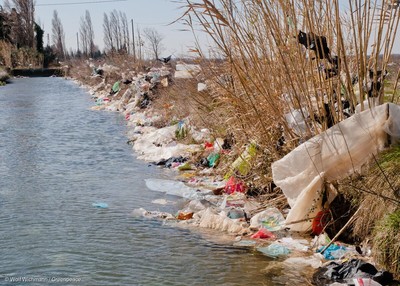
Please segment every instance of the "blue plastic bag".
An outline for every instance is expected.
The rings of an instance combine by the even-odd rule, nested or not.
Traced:
[[[328,260],[332,260],[339,259],[343,257],[347,251],[347,249],[346,247],[333,244],[332,244],[325,250],[323,254],[324,258]],[[317,252],[320,253],[325,247],[326,246],[321,246],[323,247],[318,248]]]

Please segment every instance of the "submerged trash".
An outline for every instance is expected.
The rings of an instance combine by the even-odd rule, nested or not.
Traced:
[[[236,242],[232,245],[234,246],[245,247],[251,247],[255,246],[257,242],[253,240],[241,240]]]
[[[98,208],[108,208],[108,204],[107,203],[103,203],[102,202],[98,203],[92,203],[92,206]]]
[[[231,219],[227,216],[225,212],[223,211],[216,213],[215,209],[211,208],[208,208],[204,210],[197,213],[196,215],[200,216],[199,227],[208,228],[224,231],[235,234],[241,234],[247,231],[247,224],[237,219]]]
[[[175,219],[173,215],[169,213],[165,212],[155,211],[148,211],[142,208],[138,208],[140,209],[134,209],[131,214],[134,217],[143,217],[153,219],[158,219],[173,220]]]
[[[182,182],[170,180],[156,179],[146,179],[145,181],[146,185],[150,190],[154,191],[163,192],[170,195],[173,195],[189,199],[202,199],[207,196],[212,194],[212,190],[199,190],[195,188],[192,188],[186,185]]]
[[[169,201],[165,199],[156,199],[152,201],[151,202],[151,203],[155,204],[164,205],[171,204],[174,202],[170,201]]]
[[[267,256],[272,258],[276,258],[284,256],[287,256],[291,251],[287,248],[286,247],[279,244],[274,243],[266,247],[258,247],[257,250]]]

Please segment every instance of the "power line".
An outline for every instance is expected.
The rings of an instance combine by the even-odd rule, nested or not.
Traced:
[[[88,4],[98,4],[102,3],[119,2],[124,2],[128,0],[104,0],[102,1],[94,1],[76,2],[67,2],[61,3],[43,4],[36,4],[36,6],[59,6],[64,5],[62,6],[71,5]]]

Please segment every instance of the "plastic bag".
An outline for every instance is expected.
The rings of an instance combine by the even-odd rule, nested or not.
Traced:
[[[186,213],[184,212],[179,212],[177,216],[177,219],[180,220],[188,220],[193,218],[193,214],[195,213],[191,212]]]
[[[273,244],[272,244],[267,247],[260,247],[256,249],[265,255],[272,258],[277,258],[283,256],[288,256],[286,255],[290,254],[290,250],[284,246],[275,243]]]
[[[97,203],[92,203],[92,206],[97,208],[101,208],[105,209],[103,208],[108,208],[108,204],[106,203],[101,202]]]
[[[219,157],[220,159],[220,154],[218,153],[211,153],[207,158],[209,168],[210,167],[215,167],[218,163]]]
[[[228,181],[226,184],[225,189],[225,193],[230,194],[237,192],[244,193],[246,190],[244,182],[232,176]]]
[[[323,255],[325,259],[330,260],[340,259],[347,253],[347,249],[346,247],[333,244],[332,244],[324,251]],[[325,247],[320,247],[317,251],[317,252],[321,252]]]
[[[275,208],[269,208],[252,217],[250,221],[250,228],[259,228],[263,227],[270,231],[276,231],[281,230],[284,226],[285,219],[279,210]]]
[[[320,235],[322,233],[326,226],[329,221],[330,217],[330,213],[328,210],[325,210],[318,212],[316,216],[313,220],[312,227],[312,233],[316,235]]]
[[[276,237],[273,233],[264,228],[261,228],[258,232],[252,235],[251,238],[256,239],[258,238],[263,239],[275,239]]]
[[[112,90],[111,94],[114,94],[120,91],[120,82],[118,81],[116,82],[115,82],[112,88]]]

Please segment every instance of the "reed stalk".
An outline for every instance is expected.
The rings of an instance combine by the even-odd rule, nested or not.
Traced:
[[[204,76],[210,81],[215,99],[229,116],[227,130],[233,130],[238,143],[244,144],[255,140],[264,152],[263,159],[276,160],[305,140],[325,130],[329,126],[320,123],[321,119],[327,116],[324,104],[329,107],[334,124],[346,119],[341,105],[342,101],[349,101],[353,109],[360,102],[362,110],[367,107],[361,105],[366,96],[364,89],[365,82],[369,80],[369,70],[374,71],[374,80],[377,80],[377,71],[387,69],[399,24],[399,9],[390,8],[391,0],[373,1],[350,0],[346,1],[314,0],[285,1],[280,0],[185,0],[186,11],[185,16],[193,31],[198,26],[205,31],[213,43],[213,50],[221,64],[217,65],[208,64],[210,60],[204,58],[205,72]],[[318,56],[314,51],[307,50],[297,40],[298,30],[326,37],[332,56],[336,55],[339,59],[337,70],[338,75],[330,78],[326,77],[323,68],[334,68],[325,55]],[[305,127],[298,131],[286,118],[296,110],[300,112]],[[393,82],[394,93],[391,99],[393,103],[399,79],[398,75]],[[283,134],[287,145],[277,147],[277,142]],[[230,81],[221,81],[219,76],[224,74]],[[354,87],[351,80],[357,76],[359,80]],[[376,96],[383,100],[383,89]],[[196,50],[201,51],[201,46],[199,42]],[[204,52],[199,52],[199,56],[204,56]]]

